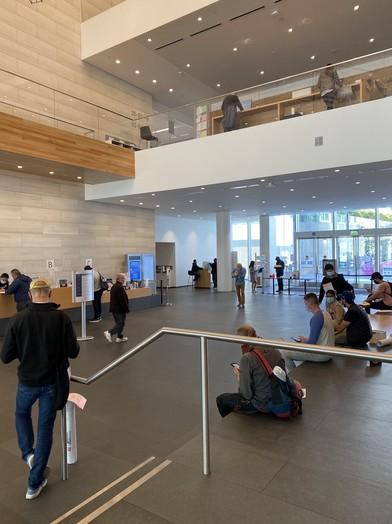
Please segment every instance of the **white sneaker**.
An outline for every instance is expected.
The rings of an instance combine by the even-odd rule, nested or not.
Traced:
[[[127,342],[128,338],[127,337],[119,338],[117,337],[115,341],[116,343],[120,343]]]
[[[104,335],[107,340],[107,341],[111,343],[112,341],[112,337],[109,331],[105,331],[104,334]]]
[[[37,498],[40,494],[43,489],[47,484],[48,481],[45,477],[44,479],[38,488],[34,490],[30,488],[28,488],[26,494],[26,498],[27,500],[31,500]]]

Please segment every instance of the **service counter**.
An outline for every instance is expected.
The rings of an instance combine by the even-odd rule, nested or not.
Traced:
[[[210,272],[206,269],[201,269],[203,270],[199,270],[199,277],[195,282],[195,287],[198,288],[208,288],[208,290],[211,286],[211,276]]]
[[[152,295],[151,288],[135,288],[126,290],[130,303],[130,311],[135,310],[144,309],[161,305],[159,295]],[[66,310],[73,321],[80,321],[80,303],[72,303],[72,287],[63,287],[61,288],[52,288],[51,301],[60,305],[60,309]],[[16,314],[16,307],[13,295],[0,294],[0,336],[2,336],[8,319]],[[110,292],[103,292],[102,299],[102,306],[103,315],[109,314],[109,310]],[[92,317],[92,310],[90,313],[91,302],[88,302],[88,309],[87,318]]]

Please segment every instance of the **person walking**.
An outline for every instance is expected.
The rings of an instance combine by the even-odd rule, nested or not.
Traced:
[[[30,469],[26,499],[29,500],[37,498],[47,483],[45,472],[52,447],[54,422],[56,417],[56,408],[55,403],[57,370],[63,369],[64,374],[69,366],[68,358],[76,358],[79,353],[79,347],[70,318],[62,311],[58,310],[58,305],[50,302],[51,289],[47,280],[35,280],[30,284],[31,304],[20,312],[10,321],[5,334],[1,355],[2,360],[6,365],[18,358],[19,362],[18,372],[19,382],[17,389],[15,418],[18,442],[22,457]],[[31,414],[32,407],[38,400],[38,425],[36,442],[35,440]]]
[[[237,95],[233,94],[228,94],[224,99],[221,108],[223,114],[222,125],[225,133],[227,132],[239,129],[240,125],[240,121],[237,109],[243,111],[244,109]]]
[[[255,261],[251,261],[249,267],[249,273],[251,285],[252,293],[256,293],[257,279],[257,273],[255,267]]]
[[[29,288],[31,282],[31,278],[23,274],[17,269],[11,270],[11,275],[14,281],[8,287],[5,291],[5,293],[11,295],[13,293],[16,304],[16,308],[18,312],[24,309],[30,303]]]
[[[129,310],[128,296],[124,288],[126,277],[124,273],[119,273],[116,278],[116,282],[112,287],[110,293],[110,311],[112,314],[116,325],[111,329],[104,332],[104,335],[109,342],[112,342],[112,336],[117,334],[115,341],[117,343],[127,342],[128,338],[123,336],[123,332],[125,325],[126,316]]]
[[[245,282],[246,270],[241,263],[238,263],[236,269],[233,270],[232,276],[235,280],[235,284],[237,295],[238,301],[237,308],[244,308],[245,304],[245,295],[244,291],[245,289]]]
[[[328,64],[326,68],[320,75],[318,81],[318,88],[328,111],[334,108],[334,102],[339,89],[342,85],[342,81],[339,77],[337,72],[333,65]]]
[[[277,256],[275,260],[276,262],[274,268],[276,272],[276,276],[278,284],[278,293],[283,293],[283,280],[285,265],[284,261],[278,256]]]

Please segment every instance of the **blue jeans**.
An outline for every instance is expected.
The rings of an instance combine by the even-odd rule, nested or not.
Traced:
[[[55,386],[51,385],[38,387],[30,387],[19,383],[17,391],[15,419],[18,443],[22,453],[22,457],[25,461],[30,454],[34,454],[34,463],[29,475],[28,486],[32,489],[37,489],[43,481],[43,477],[44,471],[47,465],[52,446],[53,436],[53,429],[56,416],[56,410],[54,406],[55,396]],[[39,401],[39,411],[36,446],[34,450],[34,432],[32,423],[31,412],[32,407],[37,400]]]

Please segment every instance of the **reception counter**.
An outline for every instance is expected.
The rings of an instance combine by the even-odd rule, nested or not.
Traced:
[[[57,304],[60,304],[60,309],[68,310],[78,308],[80,308],[80,303],[72,303],[72,287],[63,287],[61,288],[53,288],[52,290],[51,301]],[[0,294],[0,319],[5,319],[14,316],[16,312],[14,297],[11,295]],[[152,296],[151,288],[137,288],[127,290],[127,294],[130,300],[133,300]],[[104,292],[102,298],[102,305],[110,302],[110,292]]]
[[[211,286],[211,277],[210,273],[207,269],[203,269],[199,271],[199,277],[195,282],[195,288],[208,288],[208,290]]]

